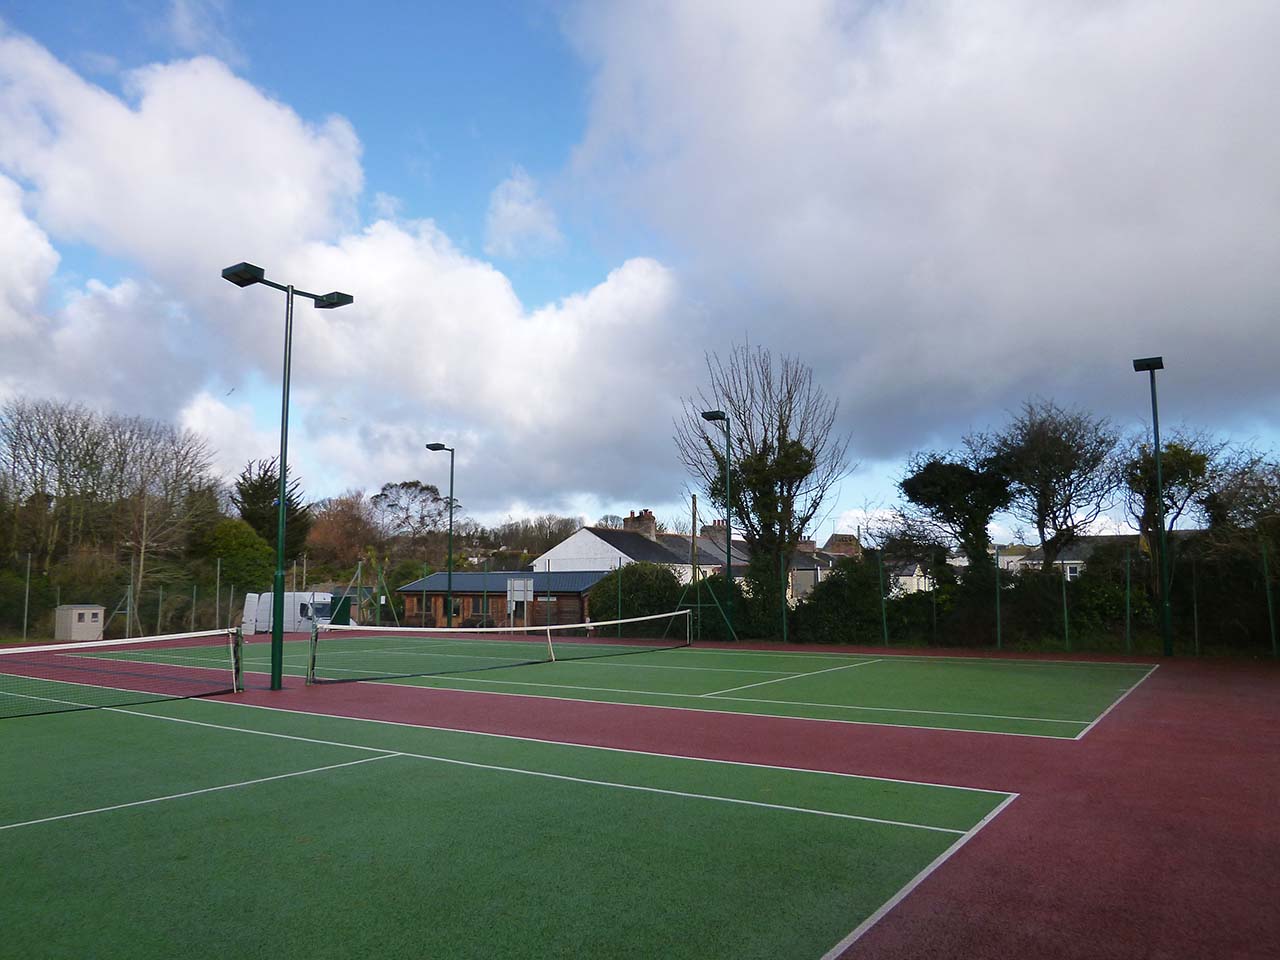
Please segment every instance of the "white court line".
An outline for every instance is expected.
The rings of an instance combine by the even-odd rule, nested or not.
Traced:
[[[966,733],[1062,741],[1073,740],[1074,737],[948,726],[931,726],[922,724],[896,723],[823,717],[810,717],[788,714],[756,713],[704,707],[690,707],[622,701],[622,705],[642,709],[711,713],[738,718],[745,716],[809,723],[830,723],[918,730],[949,733]],[[583,704],[582,698],[527,693],[486,690],[482,695],[491,696],[533,698]],[[454,687],[414,684],[392,681],[362,681],[374,685],[383,685],[428,691],[445,690],[456,692],[471,692]],[[734,702],[734,698],[723,698],[719,700],[703,701],[696,695],[685,695],[706,703]],[[424,679],[449,681],[464,679],[459,677],[433,677]],[[587,702],[619,703],[619,701],[602,701],[588,700]],[[1079,725],[1085,721],[1064,721]],[[771,702],[765,701],[744,700],[743,702]],[[631,693],[636,691],[620,691]]]
[[[626,748],[496,733],[341,714],[325,713],[226,700],[210,700],[195,701],[229,707],[261,710],[278,713],[366,723],[418,730],[430,730],[467,737],[477,737],[643,756],[658,758],[685,760],[702,763],[759,768],[794,773],[804,773],[843,778],[893,783],[1008,796],[1008,791],[850,773],[813,768],[784,766],[772,764],[649,751]]]
[[[1074,738],[1079,741],[1086,735],[1126,698],[1158,668],[1158,664],[1153,666],[1105,710]]]
[[[762,670],[745,668],[713,667],[695,667],[664,664],[651,664],[613,660],[607,657],[596,658],[569,658],[557,661],[563,664],[571,663],[586,666],[633,669],[657,669],[701,672],[763,674],[776,675],[790,673],[790,671],[778,670]]]
[[[849,934],[824,954],[821,960],[836,960],[872,927],[895,907],[958,851],[1020,795],[1012,794],[949,847],[902,888]]]
[[[836,671],[850,669],[875,663],[882,661],[878,659],[871,659],[809,672],[780,677],[774,679],[752,683],[728,689],[701,694],[702,697],[712,697],[773,683],[799,679]]]
[[[394,751],[382,751],[380,755],[283,774],[226,784],[174,794],[30,820],[0,825],[0,831],[70,819],[216,792],[234,789],[323,772],[389,758],[401,755]]]
[[[1046,665],[1067,665],[1079,667],[1150,667],[1150,663],[1127,661],[1101,661],[1050,659],[1037,659],[980,655],[966,656],[935,655],[899,653],[890,648],[878,653],[882,658],[897,661],[927,663],[933,661],[962,662],[979,662],[994,665],[1023,666]],[[699,653],[736,656],[745,655],[793,657],[807,659],[846,659],[876,655],[872,652],[843,654],[833,653],[823,653],[800,650],[719,649],[706,647],[691,646],[682,648],[687,653]]]
[[[1086,720],[1034,717],[888,707],[882,707],[789,700],[719,696],[715,699],[729,702],[756,703],[787,706],[811,706],[832,709],[857,711],[1020,721],[1030,722],[1068,724],[1080,726],[1090,722]],[[635,690],[630,688],[609,688],[548,682],[497,680],[449,674],[420,677],[394,678],[401,680],[419,680],[451,683],[455,682],[526,686],[631,694],[645,696],[671,697],[687,699],[704,699],[714,694],[693,694],[658,691]]]
[[[616,789],[732,804],[934,832],[963,835],[966,831],[933,825],[891,820],[840,812],[755,801],[738,798],[665,789],[656,787],[577,777],[566,775],[399,750],[389,750],[376,747],[213,723],[119,708],[104,708],[111,712],[226,731],[320,745],[341,747],[423,760],[464,767]]]

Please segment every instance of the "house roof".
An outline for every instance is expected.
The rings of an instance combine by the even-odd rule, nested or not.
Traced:
[[[697,536],[697,548],[700,565],[723,561],[725,553],[723,540],[702,536]],[[658,534],[659,540],[665,547],[679,558],[679,562],[690,563],[690,554],[691,536],[684,534]],[[746,564],[749,558],[745,543],[739,540],[733,540],[730,551],[732,560],[738,564]]]
[[[661,542],[656,542],[635,531],[630,531],[613,528],[586,527],[596,536],[634,561],[664,564],[688,563],[687,550],[683,557],[677,554]]]
[[[1139,549],[1140,539],[1137,534],[1083,536],[1078,538],[1064,548],[1058,556],[1057,562],[1086,562],[1099,547],[1110,545],[1127,546],[1134,549]],[[1042,563],[1044,558],[1043,547],[1037,546],[1027,551],[1022,560],[1025,564]],[[1202,532],[1194,529],[1170,530],[1168,535],[1172,539],[1184,539]]]
[[[533,579],[535,593],[586,593],[609,571],[565,571],[541,572],[519,571],[462,572],[454,571],[452,579],[452,593],[457,594],[470,594],[487,592],[506,595],[508,581],[512,579]],[[448,572],[437,572],[397,588],[396,593],[446,593],[448,589]]]

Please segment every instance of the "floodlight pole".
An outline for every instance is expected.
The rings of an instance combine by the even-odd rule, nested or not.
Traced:
[[[1171,656],[1173,652],[1169,557],[1168,557],[1163,496],[1161,447],[1159,431],[1157,390],[1155,372],[1164,367],[1162,357],[1134,359],[1133,364],[1135,372],[1149,372],[1153,425],[1154,460],[1156,477],[1156,517],[1160,558],[1161,606],[1161,632],[1164,657]]]
[[[264,269],[246,261],[221,270],[222,277],[240,287],[261,283],[286,294],[286,309],[283,365],[278,497],[276,565],[273,582],[270,690],[282,690],[283,658],[285,559],[285,539],[286,525],[288,424],[294,295],[310,298],[317,309],[331,309],[353,303],[353,297],[344,293],[313,294],[296,288],[291,284],[281,284],[266,278]]]
[[[733,636],[732,621],[732,597],[733,599],[731,550],[732,532],[731,484],[730,459],[731,455],[730,436],[730,418],[726,412],[718,410],[701,412],[703,419],[709,422],[722,422],[725,435],[725,460],[726,542],[725,546],[726,568],[726,596],[725,615],[730,635]]]
[[[449,497],[448,511],[449,515],[447,549],[447,598],[446,625],[451,628],[453,611],[452,600],[453,546],[454,506],[454,464],[455,448],[449,447],[441,443],[426,444],[427,449],[436,452],[447,450],[450,454]]]

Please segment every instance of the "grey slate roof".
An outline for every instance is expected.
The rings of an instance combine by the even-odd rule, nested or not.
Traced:
[[[699,536],[697,542],[699,565],[723,564],[725,553],[723,540]],[[690,560],[690,536],[683,534],[659,534],[659,540],[669,550],[680,558],[677,562],[688,564]],[[735,565],[744,565],[749,561],[745,543],[735,539],[731,549],[732,560]]]
[[[687,551],[682,557],[660,542],[653,541],[638,532],[611,528],[587,527],[593,534],[634,561],[664,564],[688,563]]]
[[[1081,536],[1066,547],[1058,556],[1057,563],[1072,563],[1087,562],[1098,547],[1109,545],[1127,546],[1135,550],[1139,549],[1140,541],[1138,534]],[[1030,564],[1043,562],[1044,552],[1042,547],[1038,546],[1028,551],[1022,558],[1022,562]],[[1203,531],[1194,529],[1169,530],[1169,539],[1182,540],[1193,537]]]
[[[452,579],[452,593],[457,594],[479,594],[485,592],[506,595],[508,580],[533,578],[535,594],[545,594],[550,589],[551,594],[586,593],[609,571],[565,571],[541,572],[519,571],[462,572],[454,571]],[[396,593],[446,593],[448,589],[448,571],[433,573],[396,589]]]

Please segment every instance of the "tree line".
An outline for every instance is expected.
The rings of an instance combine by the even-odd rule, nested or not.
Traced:
[[[997,634],[995,607],[1003,598],[1010,642],[1030,645],[1071,643],[1070,610],[1076,608],[1076,640],[1108,645],[1136,633],[1149,640],[1160,592],[1161,506],[1173,577],[1170,596],[1182,632],[1230,646],[1249,646],[1275,634],[1274,588],[1278,563],[1266,561],[1280,549],[1280,465],[1274,453],[1229,444],[1203,431],[1178,428],[1161,444],[1162,503],[1158,503],[1154,452],[1144,429],[1123,430],[1108,418],[1042,398],[1029,399],[1002,427],[963,436],[955,449],[914,451],[897,486],[902,500],[868,535],[863,557],[841,560],[830,577],[799,603],[784,602],[782,572],[839,481],[849,473],[848,438],[835,433],[837,403],[814,380],[809,368],[792,357],[777,361],[763,348],[735,347],[727,359],[707,356],[708,387],[686,400],[675,430],[674,443],[695,484],[721,512],[727,505],[751,558],[740,583],[709,582],[715,596],[733,602],[737,635],[837,642],[883,640],[891,631],[903,642],[990,643]],[[1136,533],[1136,549],[1114,540],[1096,547],[1079,580],[1064,584],[1062,559],[1077,543],[1120,515]],[[1019,540],[1040,550],[1038,569],[997,574],[992,524],[1006,517],[1019,525]],[[895,571],[904,564],[919,564],[934,590],[909,596],[896,587]],[[724,629],[715,615],[706,626],[713,634]],[[719,412],[728,416],[728,450]]]
[[[212,471],[212,450],[196,433],[157,420],[100,413],[74,403],[15,397],[0,406],[0,636],[18,633],[26,606],[33,637],[52,633],[52,609],[59,602],[96,602],[115,612],[110,634],[124,633],[123,599],[132,596],[134,634],[226,625],[235,615],[235,596],[270,589],[275,564],[279,475],[275,459],[252,460],[229,485]],[[449,499],[434,485],[415,480],[388,482],[372,493],[352,489],[336,497],[308,501],[300,477],[290,475],[287,486],[285,551],[287,587],[348,582],[360,563],[379,570],[392,588],[446,566]],[[547,514],[486,527],[476,522],[455,502],[454,569],[487,563],[494,569],[521,567],[577,529],[580,519]]]

